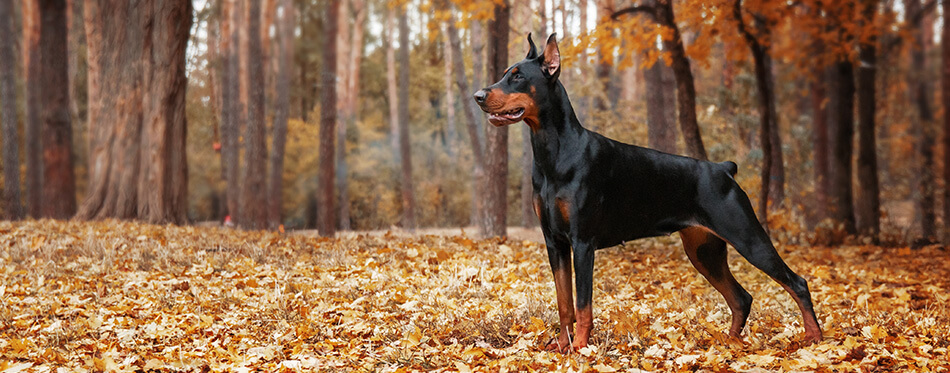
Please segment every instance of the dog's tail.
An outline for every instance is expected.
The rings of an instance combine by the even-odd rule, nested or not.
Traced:
[[[734,162],[730,161],[726,161],[724,162],[720,162],[719,165],[722,166],[733,178],[737,174],[738,168],[737,164]]]

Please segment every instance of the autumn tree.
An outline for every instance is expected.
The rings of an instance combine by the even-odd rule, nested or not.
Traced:
[[[1,201],[5,219],[18,220],[22,218],[24,214],[20,198],[20,182],[18,116],[16,105],[16,73],[14,19],[14,14],[12,1],[0,1],[0,117],[3,152],[3,174],[4,182]]]
[[[857,188],[855,192],[855,216],[856,228],[859,234],[870,237],[874,243],[877,243],[880,230],[880,210],[879,181],[877,169],[877,149],[875,129],[876,102],[876,80],[878,67],[877,50],[877,37],[875,32],[869,32],[867,37],[859,43],[859,58],[860,62],[857,75],[858,137]],[[874,24],[879,0],[864,0],[859,5],[864,28]]]
[[[930,242],[936,238],[936,225],[935,202],[934,148],[935,142],[934,124],[935,120],[933,111],[931,107],[933,86],[924,74],[927,69],[926,51],[930,43],[927,37],[927,28],[933,26],[921,16],[910,20],[910,24],[913,34],[913,43],[911,47],[911,67],[908,78],[908,85],[911,92],[912,104],[916,110],[912,123],[912,132],[915,139],[917,174],[915,196],[917,220],[920,226],[919,239]],[[922,5],[920,0],[905,0],[904,5],[908,15],[922,14]]]
[[[281,215],[284,161],[290,103],[290,78],[293,68],[294,37],[295,21],[295,7],[292,0],[280,0],[280,5],[282,9],[281,17],[277,25],[277,32],[278,48],[277,52],[276,97],[274,105],[273,142],[270,159],[268,191],[269,195],[268,206],[268,223],[270,227],[275,228],[281,224],[282,217]]]
[[[261,19],[261,1],[252,0],[247,2],[249,6],[247,20],[248,42],[246,63],[247,67],[246,81],[248,93],[248,103],[247,107],[248,119],[245,130],[244,141],[244,171],[242,177],[242,213],[238,222],[243,227],[251,229],[261,229],[267,226],[266,191],[266,166],[267,154],[264,111],[265,99],[264,62],[260,29]]]
[[[360,68],[362,59],[364,34],[364,25],[367,15],[367,8],[364,0],[346,0],[344,19],[350,21],[340,27],[340,39],[347,42],[339,45],[338,58],[338,78],[337,91],[339,96],[340,120],[338,120],[336,185],[339,195],[339,228],[345,230],[350,230],[350,202],[346,152],[347,129],[356,125],[358,113],[357,106],[360,90]]]
[[[221,137],[222,141],[221,154],[222,165],[226,186],[225,197],[228,216],[235,221],[241,221],[240,178],[240,166],[239,132],[246,119],[243,103],[240,98],[240,35],[239,28],[242,23],[241,0],[222,0],[222,29],[223,41],[221,50],[223,70],[221,75],[222,97],[222,114]]]
[[[950,243],[950,186],[950,152],[950,2],[942,1],[942,17],[943,25],[941,35],[941,81],[942,85],[941,90],[941,99],[944,112],[943,137],[944,159],[943,158],[944,168],[943,179],[945,187],[944,192],[944,204],[943,209],[944,215],[944,232],[943,243],[946,244]]]
[[[763,155],[763,162],[761,174],[761,189],[759,203],[759,219],[763,226],[768,227],[768,207],[770,199],[774,204],[780,204],[784,198],[784,168],[779,166],[777,170],[773,168],[773,164],[782,162],[780,141],[774,140],[779,138],[778,132],[774,77],[772,71],[772,62],[767,45],[768,41],[762,43],[747,25],[743,17],[742,0],[735,0],[734,13],[739,31],[748,44],[753,56],[755,76],[759,103],[760,127],[760,139]],[[767,38],[769,34],[769,30],[762,16],[753,13],[754,24],[759,25],[756,29],[757,33]],[[773,180],[777,185],[772,187]]]
[[[507,236],[507,190],[508,168],[508,127],[486,126],[486,150],[485,154],[487,175],[484,190],[482,194],[484,199],[484,231],[481,233],[485,236]],[[509,2],[505,0],[495,5],[494,18],[489,24],[488,52],[489,60],[487,76],[493,81],[501,79],[508,65],[509,12]]]
[[[118,0],[92,0],[85,3],[85,21],[89,61],[89,126],[90,130],[89,191],[77,214],[80,219],[135,218],[155,223],[184,223],[186,219],[187,168],[185,154],[185,52],[192,20],[191,2],[186,0],[163,1],[147,0],[134,4]]]
[[[40,48],[39,44],[41,24],[39,6],[39,1],[22,1],[21,5],[22,21],[22,61],[25,91],[24,131],[25,177],[26,207],[28,215],[37,218],[42,217],[42,145],[41,132],[42,126],[41,109],[42,99],[40,83]]]
[[[671,37],[663,39],[662,43],[664,51],[669,53],[672,68],[676,79],[677,89],[678,116],[681,130],[686,144],[687,154],[692,157],[706,160],[707,156],[698,125],[696,114],[696,92],[694,79],[679,28],[676,23],[672,0],[658,0],[652,5],[637,5],[620,10],[612,15],[614,19],[629,13],[645,13],[671,33]]]
[[[31,77],[39,80],[39,94],[43,99],[40,114],[42,126],[41,132],[43,155],[43,174],[40,215],[44,217],[67,219],[76,213],[76,198],[75,183],[72,159],[72,131],[69,104],[69,87],[68,80],[66,0],[44,0],[39,2],[40,21],[39,54],[39,76]]]
[[[337,41],[341,0],[331,0],[326,3],[326,10],[324,39],[322,77],[321,86],[320,135],[319,148],[320,153],[318,183],[318,205],[317,228],[320,235],[332,237],[336,231],[336,220],[334,195],[334,151],[337,115],[336,111],[337,103],[336,85]]]

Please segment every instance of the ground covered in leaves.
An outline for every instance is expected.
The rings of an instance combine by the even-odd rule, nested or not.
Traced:
[[[821,344],[801,346],[801,318],[791,298],[777,285],[731,252],[732,271],[757,300],[741,342],[724,337],[731,314],[718,293],[691,267],[675,237],[638,241],[597,253],[595,278],[593,346],[567,356],[542,350],[558,329],[553,286],[543,246],[533,242],[479,241],[467,237],[370,235],[330,240],[299,234],[248,232],[214,228],[157,226],[113,221],[90,223],[36,221],[0,224],[0,371],[381,371],[602,371],[948,371],[950,336],[950,253],[937,246],[918,250],[854,246],[831,248],[780,246],[779,250],[793,269],[808,279],[826,337]]]

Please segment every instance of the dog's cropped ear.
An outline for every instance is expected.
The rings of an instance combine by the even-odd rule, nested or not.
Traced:
[[[540,57],[542,70],[552,82],[558,78],[560,71],[560,56],[556,38],[556,33],[552,33],[549,37],[544,48],[543,53]]]
[[[537,58],[538,54],[536,46],[532,39],[532,34],[529,32],[527,36],[527,40],[529,44],[529,50],[526,59],[533,59]]]

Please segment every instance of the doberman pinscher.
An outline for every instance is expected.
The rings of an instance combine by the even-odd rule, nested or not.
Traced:
[[[734,179],[738,166],[732,162],[717,163],[669,154],[612,140],[582,127],[559,79],[560,57],[555,35],[551,34],[540,56],[529,34],[530,49],[526,58],[510,67],[500,81],[475,93],[474,98],[494,126],[503,126],[522,121],[529,127],[534,160],[533,171],[534,208],[540,220],[555,284],[561,333],[547,348],[563,352],[587,346],[592,328],[593,263],[595,250],[615,246],[634,239],[679,233],[689,259],[694,266],[724,297],[733,314],[729,335],[738,339],[751,309],[752,297],[734,278],[728,266],[726,244],[730,243],[748,261],[783,286],[797,303],[803,316],[806,342],[814,342],[822,338],[806,281],[791,270],[776,251],[763,227],[758,222],[748,197]],[[572,262],[577,296],[576,304],[572,305]],[[575,320],[577,331],[572,337]]]

